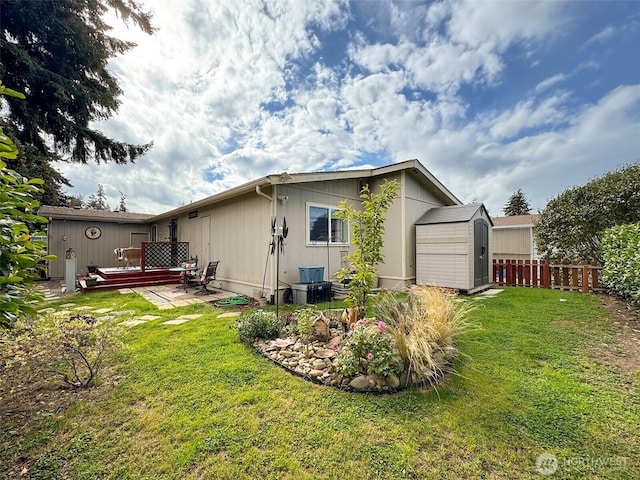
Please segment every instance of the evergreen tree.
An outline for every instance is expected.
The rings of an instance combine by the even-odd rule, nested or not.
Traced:
[[[10,127],[27,161],[16,162],[11,165],[27,176],[37,167],[44,171],[35,174],[46,179],[50,191],[42,194],[44,203],[64,204],[64,195],[59,194],[61,186],[69,182],[49,165],[54,161],[65,160],[86,163],[91,160],[126,163],[147,152],[152,144],[136,145],[117,141],[91,127],[91,122],[107,119],[117,111],[121,90],[115,78],[107,69],[108,60],[132,48],[136,44],[119,40],[108,35],[110,28],[102,19],[105,12],[114,11],[125,22],[131,21],[145,32],[151,34],[153,30],[149,16],[134,0],[93,0],[59,1],[3,0],[0,10],[0,49],[1,53],[0,78],[15,89],[26,93],[26,100],[20,101],[14,98],[4,98],[1,112],[5,126]]]
[[[106,200],[106,196],[103,185],[99,183],[97,193],[90,195],[89,200],[86,204],[87,208],[95,210],[109,210],[110,208]]]
[[[531,209],[528,200],[520,188],[517,191],[513,193],[506,204],[503,209],[504,214],[507,216],[526,215],[530,213]]]
[[[84,202],[83,196],[81,194],[77,196],[69,195],[65,195],[66,201],[66,206],[69,207],[73,208],[77,207],[80,208],[84,207],[85,203]]]
[[[120,193],[120,202],[118,207],[118,211],[122,212],[126,212],[128,211],[126,205],[125,200],[126,202],[126,197],[124,193],[121,190]]]

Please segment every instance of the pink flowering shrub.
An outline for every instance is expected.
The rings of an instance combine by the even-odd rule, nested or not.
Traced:
[[[348,334],[348,338],[338,355],[335,363],[337,372],[341,375],[351,377],[360,374],[376,374],[382,377],[386,377],[390,375],[398,375],[402,372],[403,366],[401,358],[394,353],[391,339],[384,330],[384,322],[379,322],[373,326],[362,320],[354,323]]]

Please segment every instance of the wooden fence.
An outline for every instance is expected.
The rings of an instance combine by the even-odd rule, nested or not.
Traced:
[[[585,293],[606,290],[600,281],[602,266],[594,264],[581,264],[577,262],[564,262],[556,263],[545,261],[531,260],[497,260],[493,259],[493,281],[496,285],[507,286],[519,286],[573,290]]]

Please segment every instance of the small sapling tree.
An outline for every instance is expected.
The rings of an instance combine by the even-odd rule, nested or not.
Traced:
[[[368,295],[373,287],[376,268],[385,259],[382,251],[383,243],[385,215],[397,194],[399,187],[398,182],[385,180],[379,187],[379,193],[375,193],[370,190],[368,185],[364,186],[360,194],[362,209],[357,209],[345,200],[341,201],[336,216],[348,222],[352,229],[352,241],[355,245],[355,250],[346,257],[351,265],[338,271],[337,277],[341,282],[349,278],[349,292],[347,296],[347,302],[353,307],[358,307],[360,316],[364,315]]]

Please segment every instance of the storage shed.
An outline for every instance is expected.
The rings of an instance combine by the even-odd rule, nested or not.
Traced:
[[[473,293],[490,287],[490,269],[492,262],[490,248],[493,222],[483,204],[471,204],[465,205],[436,207],[429,210],[416,222],[416,283],[456,289],[469,293]]]

